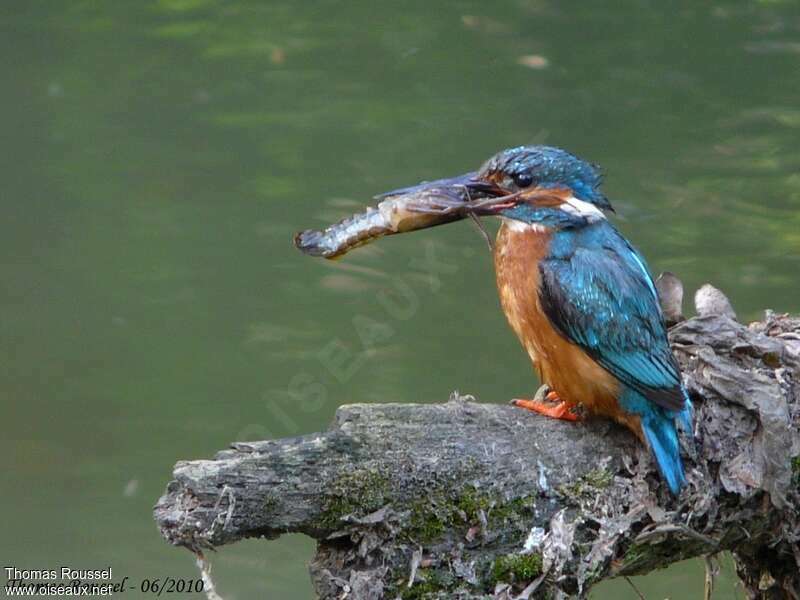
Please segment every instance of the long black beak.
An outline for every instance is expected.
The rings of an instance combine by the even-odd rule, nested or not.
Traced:
[[[379,200],[401,199],[408,209],[414,212],[430,214],[449,215],[456,220],[471,215],[486,215],[493,214],[512,203],[514,195],[490,181],[479,178],[477,173],[472,172],[454,177],[425,182],[412,186],[391,191],[374,197]]]
[[[471,196],[482,197],[489,191],[491,185],[478,179],[475,171],[458,176],[431,181],[425,181],[413,186],[397,189],[375,196],[375,199],[382,200],[392,197],[403,196],[407,197],[416,196],[426,196],[439,195],[457,200],[468,201]]]

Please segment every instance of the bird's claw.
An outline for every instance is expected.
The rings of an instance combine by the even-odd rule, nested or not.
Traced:
[[[535,412],[553,418],[571,421],[576,421],[581,420],[581,415],[574,411],[574,407],[561,400],[556,392],[546,385],[542,385],[537,391],[532,400],[522,399],[513,399],[510,403],[514,406]]]
[[[534,396],[533,400],[538,402],[542,402],[546,400],[549,395],[554,392],[553,391],[548,384],[542,384],[537,390]]]

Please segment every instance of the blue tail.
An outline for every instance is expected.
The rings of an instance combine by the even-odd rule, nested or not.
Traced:
[[[642,417],[642,428],[658,465],[660,471],[674,495],[678,495],[685,482],[685,476],[680,454],[680,448],[674,418],[662,413],[660,409],[655,410],[660,413]]]
[[[672,493],[677,496],[686,482],[684,470],[681,459],[676,420],[680,422],[681,427],[687,430],[688,435],[692,436],[692,409],[687,396],[685,409],[678,413],[673,413],[653,405],[637,392],[627,389],[621,400],[621,405],[629,411],[640,415],[642,428],[661,473]]]

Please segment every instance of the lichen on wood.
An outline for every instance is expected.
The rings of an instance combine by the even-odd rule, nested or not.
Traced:
[[[523,598],[585,596],[592,585],[606,578],[646,573],[685,558],[732,551],[740,577],[753,598],[797,598],[800,577],[800,319],[768,313],[763,320],[746,327],[728,315],[710,314],[678,323],[669,334],[695,407],[694,441],[683,439],[688,485],[679,498],[670,496],[647,452],[629,432],[607,421],[591,420],[578,424],[546,419],[506,405],[484,403],[456,394],[445,404],[357,404],[340,407],[329,431],[290,439],[236,443],[211,460],[180,462],[154,514],[167,541],[197,552],[252,537],[274,538],[288,532],[303,532],[319,541],[310,572],[319,599]]]

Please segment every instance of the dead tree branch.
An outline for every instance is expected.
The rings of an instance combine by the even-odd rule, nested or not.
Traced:
[[[494,599],[583,596],[593,584],[606,578],[642,574],[685,558],[731,551],[736,558],[739,575],[753,599],[797,599],[800,588],[800,463],[800,320],[768,313],[765,320],[747,327],[724,315],[706,315],[677,324],[669,334],[695,405],[695,444],[684,447],[689,485],[679,499],[670,497],[647,453],[628,431],[602,420],[573,424],[539,417],[505,405],[478,403],[455,394],[446,404],[358,404],[341,407],[328,431],[296,438],[235,444],[211,460],[179,462],[166,492],[155,508],[155,517],[166,540],[197,552],[252,537],[275,538],[287,532],[302,532],[319,541],[310,571],[319,599],[437,598]]]

